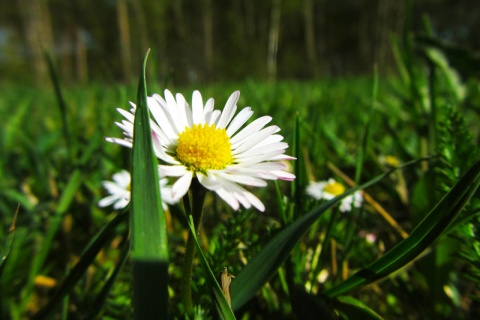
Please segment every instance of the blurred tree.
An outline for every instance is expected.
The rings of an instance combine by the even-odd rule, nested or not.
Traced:
[[[206,80],[211,76],[213,65],[214,56],[213,45],[213,13],[212,0],[203,0],[202,5],[203,3],[203,26],[204,40],[203,44],[204,48],[205,68],[204,71]]]
[[[267,67],[267,76],[270,81],[276,80],[277,74],[277,61],[278,41],[280,34],[280,28],[281,6],[281,0],[272,0],[271,3],[270,21],[268,37],[268,44]]]
[[[132,66],[131,45],[130,36],[129,19],[127,3],[127,0],[116,0],[117,16],[119,32],[120,42],[120,49],[122,76],[122,80],[127,81],[132,78]]]
[[[29,56],[28,60],[33,71],[34,82],[38,85],[44,85],[48,79],[48,74],[47,67],[44,55],[44,50],[52,48],[53,44],[53,39],[50,20],[50,14],[45,0],[17,0],[17,4],[22,22],[25,44],[28,49]]]
[[[274,79],[279,77],[304,78],[369,74],[375,62],[385,75],[395,69],[390,44],[390,35],[401,32],[406,12],[403,1],[369,0],[362,1],[354,0],[271,0],[267,1],[235,0],[228,1],[214,0],[160,0],[109,0],[87,1],[37,0],[16,0],[15,11],[9,1],[0,1],[0,69],[4,78],[23,80],[28,76],[43,85],[46,72],[42,49],[49,48],[55,53],[61,79],[85,82],[89,79],[118,80],[127,81],[135,75],[148,47],[152,49],[149,72],[155,73],[155,80],[161,83],[171,79],[179,84],[196,83],[203,81],[233,80],[247,77]],[[423,14],[431,15],[433,33],[441,39],[480,49],[480,20],[476,19],[474,0],[449,1],[445,0],[413,1],[412,26],[417,31],[423,30],[420,22]],[[18,67],[21,63],[28,64],[30,68]],[[23,38],[23,47],[19,46],[19,38]],[[18,55],[6,54],[18,50]]]
[[[315,44],[315,13],[314,0],[304,0],[303,2],[304,6],[305,38],[306,51],[307,55],[308,65],[310,66],[313,77],[318,77],[319,73],[319,68],[317,60],[317,52]]]

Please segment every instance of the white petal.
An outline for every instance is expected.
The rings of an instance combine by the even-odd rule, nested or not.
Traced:
[[[131,177],[129,172],[125,170],[121,170],[121,171],[117,173],[112,176],[113,181],[114,181],[120,186],[125,188],[125,189],[129,186],[130,186],[131,181]]]
[[[117,111],[123,116],[130,122],[133,123],[134,121],[134,114],[131,113],[127,111],[120,108],[117,108]]]
[[[271,171],[278,179],[283,180],[289,181],[293,181],[296,177],[295,175],[288,172],[282,171]]]
[[[288,149],[288,144],[283,142],[276,142],[278,143],[271,144],[266,146],[260,147],[255,146],[255,148],[252,148],[241,153],[242,154],[235,155],[235,159],[239,159],[267,153],[274,151],[282,151],[282,154],[287,147]]]
[[[182,114],[184,114],[188,126],[191,127],[193,126],[193,118],[192,111],[189,105],[183,96],[184,95],[178,94],[177,95],[177,101],[181,102],[182,101],[183,101],[182,105],[177,106],[182,109]]]
[[[250,208],[251,205],[254,205],[258,210],[263,211],[264,207],[260,200],[252,194],[240,186],[227,180],[226,180],[219,176],[217,176],[219,182],[222,184],[223,188],[216,190],[217,194],[223,190],[227,192],[231,193],[232,196],[246,208]]]
[[[251,204],[260,211],[263,212],[265,211],[265,207],[263,203],[255,196],[251,193],[247,191],[245,191],[245,194]]]
[[[233,117],[236,110],[236,104],[238,101],[240,95],[240,91],[236,91],[231,94],[222,112],[220,119],[218,120],[217,127],[220,128],[226,128],[226,127]]]
[[[221,113],[219,110],[214,110],[212,113],[208,122],[209,125],[211,125],[217,122],[218,117],[222,114]]]
[[[160,141],[155,131],[153,131],[152,134],[152,142],[154,149],[155,154],[157,158],[166,162],[170,164],[178,164],[179,162],[165,152],[165,150]]]
[[[252,116],[254,112],[250,110],[252,109],[248,107],[243,109],[242,109],[239,114],[235,117],[228,127],[226,131],[226,132],[229,137],[233,136],[234,133]]]
[[[132,148],[132,142],[133,141],[129,140],[114,138],[105,138],[106,141],[113,143],[130,148]]]
[[[264,116],[255,120],[244,128],[239,132],[231,138],[231,140],[232,146],[237,143],[248,137],[254,133],[259,131],[260,130],[268,123],[272,120],[272,117],[268,116]]]
[[[199,181],[206,189],[214,191],[222,187],[221,185],[215,177],[215,175],[208,173],[210,174],[206,175],[202,173],[196,173],[196,176]]]
[[[238,174],[230,174],[218,172],[220,173],[216,173],[223,178],[232,182],[247,185],[258,187],[264,187],[268,184],[265,181],[251,176]]]
[[[185,175],[188,171],[183,165],[159,165],[159,169],[161,173],[161,176],[166,177],[180,177]]]
[[[268,127],[263,129],[256,133],[256,134],[249,136],[249,138],[236,145],[232,144],[232,154],[235,155],[239,154],[255,146],[272,134],[277,132],[281,129],[277,126],[270,126]]]
[[[183,127],[185,122],[185,118],[180,116],[181,115],[180,110],[180,106],[179,101],[174,98],[172,94],[168,89],[164,91],[165,96],[165,100],[159,96],[162,99],[158,99],[160,102],[160,104],[165,113],[171,116],[170,122],[173,127],[176,127],[177,131],[180,131]]]
[[[118,200],[118,195],[114,194],[115,195],[110,195],[104,198],[99,201],[98,206],[102,207],[106,207],[112,204]]]
[[[191,184],[192,177],[192,173],[191,171],[187,171],[183,176],[176,181],[172,187],[172,197],[175,199],[179,199],[184,196],[187,192]]]
[[[113,208],[116,210],[125,208],[128,204],[129,203],[129,199],[123,198],[119,199],[114,205]]]
[[[209,124],[210,124],[210,122],[214,106],[214,100],[213,98],[209,98],[206,103],[203,111],[203,115],[204,123]]]
[[[270,161],[276,156],[283,153],[285,151],[281,150],[278,150],[260,155],[255,155],[250,157],[242,158],[238,159],[238,162],[245,166],[266,161]]]
[[[238,210],[239,208],[239,203],[231,192],[229,192],[222,188],[220,188],[214,191],[229,205],[235,210]]]
[[[282,154],[275,156],[270,159],[270,161],[285,161],[296,160],[296,158],[288,155]]]
[[[283,136],[276,134],[274,134],[266,138],[257,145],[256,147],[262,147],[271,144],[275,143],[280,142],[283,140]],[[288,143],[287,146],[288,148]]]
[[[178,131],[176,127],[172,125],[171,121],[172,121],[171,117],[167,111],[166,112],[165,106],[161,106],[156,100],[150,99],[148,101],[150,110],[161,131],[170,139],[175,139],[178,135]]]
[[[202,124],[204,123],[203,110],[203,102],[202,97],[199,91],[195,90],[193,93],[192,98],[192,108],[193,120],[193,124]]]

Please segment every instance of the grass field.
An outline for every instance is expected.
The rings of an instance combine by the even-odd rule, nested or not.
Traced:
[[[478,80],[462,81],[441,58],[429,69],[424,63],[407,64],[396,79],[373,78],[332,79],[314,82],[281,81],[277,83],[249,81],[190,88],[167,88],[173,92],[181,92],[189,102],[194,89],[199,89],[204,98],[215,97],[215,108],[222,109],[233,90],[240,90],[239,109],[250,105],[255,118],[270,114],[289,147],[285,153],[298,159],[289,162],[296,179],[292,182],[270,182],[266,188],[249,188],[266,206],[265,213],[254,209],[233,210],[213,192],[207,192],[199,241],[209,266],[218,280],[225,266],[235,277],[232,281],[232,307],[238,319],[318,319],[320,314],[326,319],[412,319],[473,318],[479,315],[479,250],[478,227],[480,170],[478,160],[480,93]],[[121,131],[114,123],[122,119],[116,108],[129,109],[128,101],[137,101],[137,86],[96,84],[84,87],[63,86],[60,80],[61,98],[54,90],[17,86],[3,87],[0,99],[0,114],[3,124],[0,128],[0,240],[3,259],[0,266],[0,319],[40,318],[47,313],[58,319],[128,319],[132,317],[132,266],[128,251],[128,211],[98,207],[98,201],[107,195],[101,181],[111,180],[113,174],[131,166],[130,149],[106,142],[104,137],[121,137]],[[186,311],[181,296],[182,267],[188,229],[182,204],[169,207],[165,214],[168,233],[168,310],[170,317],[183,318]],[[320,181],[334,178],[348,190],[355,185],[367,184],[361,206],[345,213],[339,210],[337,198],[329,202],[314,199],[305,192],[310,181]],[[196,257],[192,275],[193,319],[219,318],[210,293],[213,287]],[[148,94],[164,92],[161,84],[147,82]]]

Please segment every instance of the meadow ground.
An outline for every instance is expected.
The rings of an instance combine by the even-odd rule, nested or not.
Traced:
[[[199,241],[213,274],[219,278],[225,266],[236,277],[232,281],[233,310],[240,319],[294,318],[307,319],[309,315],[355,319],[414,319],[469,318],[479,314],[478,298],[479,246],[477,230],[479,206],[477,187],[480,182],[478,160],[480,93],[478,80],[462,80],[440,64],[432,77],[421,65],[411,73],[395,79],[373,78],[332,79],[314,82],[282,81],[275,83],[249,81],[188,88],[167,88],[173,92],[182,92],[189,102],[193,89],[199,89],[204,98],[215,97],[215,108],[222,109],[233,90],[240,90],[239,109],[250,105],[255,118],[269,114],[290,148],[285,152],[298,158],[290,162],[295,181],[270,182],[266,188],[247,188],[266,205],[265,213],[254,209],[233,210],[213,192],[207,193]],[[98,83],[87,86],[61,86],[62,99],[51,88],[39,89],[17,85],[4,85],[0,99],[0,154],[0,251],[5,258],[0,264],[0,319],[21,319],[35,316],[46,310],[60,318],[82,318],[127,319],[131,317],[131,266],[128,254],[128,211],[100,208],[97,203],[108,194],[101,184],[122,169],[130,170],[130,149],[106,142],[104,137],[121,137],[123,131],[113,124],[123,119],[115,108],[129,109],[128,101],[136,101],[136,85],[109,85]],[[169,315],[179,318],[185,312],[180,293],[183,257],[188,229],[181,204],[176,204],[166,211],[170,262],[168,269]],[[359,205],[343,211],[335,202],[321,208],[327,201],[311,197],[306,190],[311,181],[325,181],[332,178],[340,183],[332,194],[336,196],[356,185],[368,183]],[[191,276],[195,319],[217,318],[209,292],[210,285],[202,269],[194,267]],[[244,281],[243,271],[256,256],[264,257],[263,263],[256,262],[256,269],[266,277]],[[162,93],[161,83],[147,83],[148,94]],[[360,270],[362,280],[356,284],[345,280]],[[299,222],[307,216],[312,218],[301,226]],[[275,238],[283,244],[271,246]],[[396,168],[390,175],[381,175]]]

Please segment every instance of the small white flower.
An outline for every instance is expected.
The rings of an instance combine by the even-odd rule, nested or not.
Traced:
[[[113,181],[104,181],[103,185],[110,195],[100,200],[98,204],[101,207],[105,207],[113,204],[113,208],[116,210],[125,208],[130,201],[130,197],[131,177],[129,171],[123,170],[113,175]],[[168,186],[168,178],[163,178],[159,180],[161,192],[163,210],[167,210],[167,204],[174,204],[176,201],[172,198],[171,193],[171,186]]]
[[[254,114],[250,107],[246,107],[234,117],[237,108],[236,104],[240,95],[238,90],[231,95],[222,111],[214,109],[214,100],[210,99],[204,104],[200,92],[194,91],[191,108],[182,95],[178,93],[175,98],[169,91],[165,89],[165,99],[157,94],[147,98],[148,106],[153,116],[151,122],[154,150],[161,163],[159,169],[162,176],[177,178],[172,187],[172,198],[178,200],[186,194],[194,177],[207,189],[215,192],[235,210],[239,209],[240,204],[246,208],[255,207],[262,212],[266,209],[261,201],[240,185],[263,187],[267,185],[266,180],[293,180],[296,176],[286,171],[287,165],[281,161],[295,159],[283,153],[289,144],[282,142],[283,136],[276,134],[281,129],[275,125],[264,127],[273,119],[268,116],[260,117],[244,127],[244,123]],[[121,109],[117,110],[127,119],[117,124],[124,132],[125,139],[107,138],[107,141],[132,148],[133,128],[135,105],[130,112]]]
[[[345,187],[340,183],[336,181],[331,177],[328,181],[312,182],[308,185],[307,190],[307,194],[314,198],[318,200],[330,200],[341,194],[345,193]],[[340,212],[347,212],[352,210],[352,207],[360,207],[363,201],[363,197],[361,191],[356,191],[355,193],[341,200],[340,207]]]

